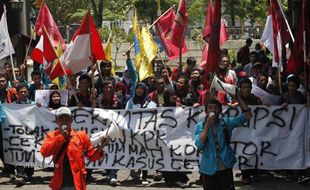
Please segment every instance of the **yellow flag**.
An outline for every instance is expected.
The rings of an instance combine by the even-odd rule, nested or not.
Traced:
[[[142,61],[140,62],[139,75],[140,81],[141,81],[154,74],[154,71],[152,62],[155,57],[156,57],[158,50],[158,48],[153,39],[151,35],[148,30],[144,27],[142,27],[141,34],[141,39],[140,46],[141,52],[140,52],[142,56]]]
[[[138,20],[137,10],[135,8],[135,11],[133,23],[133,28],[134,36],[133,38],[134,42],[135,58],[135,65],[137,72],[139,69],[139,68],[141,60],[141,55],[140,40],[141,42],[140,35],[140,30]]]
[[[58,77],[53,80],[52,79],[52,83],[57,84],[57,86],[60,88],[58,89],[63,89],[64,87],[64,77],[62,76],[60,77]],[[62,56],[63,52],[62,45],[60,41],[59,41],[57,46],[56,53],[57,57],[61,58],[60,57]],[[53,64],[53,66],[52,71],[53,69],[56,65],[56,64],[60,64],[56,62],[58,62],[58,60],[55,60]]]
[[[114,75],[115,75],[115,65],[113,60],[112,57],[111,37],[112,35],[110,34],[104,49],[105,53],[105,56],[106,60],[110,61],[111,63],[112,68],[111,69],[111,74]]]

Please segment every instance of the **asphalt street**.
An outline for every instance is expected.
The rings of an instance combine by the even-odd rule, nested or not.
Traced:
[[[126,190],[142,189],[153,190],[178,189],[199,190],[203,188],[200,185],[196,183],[199,177],[199,173],[195,172],[188,174],[189,179],[188,187],[184,188],[180,188],[175,186],[167,186],[164,182],[164,180],[157,182],[153,181],[152,177],[155,173],[154,171],[150,171],[148,177],[149,185],[144,186],[139,182],[131,179],[129,170],[120,170],[118,173],[119,186],[113,186],[109,185],[109,182],[103,171],[98,170],[94,170],[93,174],[94,180],[90,182],[88,182],[87,189],[94,190],[100,189],[109,190],[115,189]],[[239,176],[240,171],[234,171],[235,175],[235,182],[237,190],[309,190],[310,186],[300,185],[293,181],[284,178],[279,176],[276,177],[272,175],[263,174],[260,178],[261,182],[255,182],[249,185],[243,185]],[[19,188],[18,189],[27,190],[34,190],[38,189],[42,190],[49,189],[48,185],[53,174],[53,172],[40,169],[36,169],[32,182],[25,185]],[[0,189],[17,189],[13,182],[11,181],[9,177],[1,176],[0,179]],[[0,167],[0,171],[4,168]]]

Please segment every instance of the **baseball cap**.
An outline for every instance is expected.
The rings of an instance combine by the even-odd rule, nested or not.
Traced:
[[[65,107],[61,107],[57,109],[55,113],[57,118],[58,117],[59,117],[63,115],[66,115],[70,117],[73,116],[71,114],[71,110],[69,108]]]

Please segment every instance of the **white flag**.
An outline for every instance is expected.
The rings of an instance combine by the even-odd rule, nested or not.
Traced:
[[[4,11],[1,18],[0,25],[0,59],[1,59],[5,57],[15,53],[14,49],[12,45],[8,31],[7,23],[6,10],[4,5]]]

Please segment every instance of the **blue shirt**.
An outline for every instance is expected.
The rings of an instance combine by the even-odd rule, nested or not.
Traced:
[[[224,128],[226,127],[229,135],[231,138],[232,131],[234,127],[238,127],[242,125],[247,120],[243,114],[236,117],[225,117],[220,119],[216,127],[218,142],[220,147],[217,153],[216,149],[215,140],[213,131],[212,127],[208,129],[207,139],[204,144],[200,139],[200,135],[203,131],[204,127],[204,122],[201,122],[196,125],[195,134],[195,144],[199,151],[202,151],[202,155],[201,158],[199,171],[203,174],[209,175],[213,175],[219,170],[218,165],[218,157],[225,168],[232,168],[235,163],[236,163],[236,159],[233,151],[229,144],[225,141]]]

